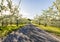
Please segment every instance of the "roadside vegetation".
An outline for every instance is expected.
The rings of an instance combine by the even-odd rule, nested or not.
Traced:
[[[22,13],[21,15],[19,8],[20,10],[19,4],[20,6],[21,0],[19,1],[18,5],[16,5],[11,1],[13,0],[1,0],[0,5],[0,37],[8,36],[6,35],[13,31],[18,29],[24,26],[28,23],[29,23],[29,19],[25,18],[22,18]],[[4,4],[5,1],[7,4]]]
[[[55,35],[60,36],[60,0],[57,0],[55,2],[53,2],[53,5],[47,9],[46,9],[42,11],[42,14],[41,15],[37,15],[34,17],[35,18],[30,20],[30,19],[27,19],[27,18],[22,18],[22,14],[21,14],[19,9],[21,8],[19,6],[21,2],[21,0],[20,0],[18,5],[13,4],[12,0],[1,0],[1,2],[0,2],[0,37],[3,37],[5,36],[11,32],[13,31],[16,30],[24,26],[24,25],[26,25],[27,23],[30,23],[30,21],[34,24],[42,29],[50,33],[56,34]],[[7,2],[7,4],[4,4],[5,1]],[[31,20],[32,20],[32,21]]]
[[[24,25],[25,24],[20,24],[18,27],[15,25],[10,26],[0,27],[0,37],[8,36],[6,35],[10,33],[11,33],[11,32],[23,27]]]
[[[46,31],[50,33],[53,33],[55,35],[60,36],[60,0],[55,0],[57,1],[53,2],[52,6],[51,6],[47,9],[42,11],[42,14],[40,16],[38,15],[35,16],[33,22],[33,23],[38,25],[35,25]]]
[[[38,29],[41,29],[52,34],[56,36],[60,36],[60,28],[51,26],[46,26],[46,27],[43,25],[33,24],[38,27],[40,28]]]

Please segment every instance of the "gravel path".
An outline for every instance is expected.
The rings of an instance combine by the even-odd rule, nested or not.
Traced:
[[[16,31],[14,31],[4,38],[2,39],[0,39],[0,42],[60,42],[58,39],[46,32],[40,29],[39,29],[33,25],[31,24],[29,24]]]

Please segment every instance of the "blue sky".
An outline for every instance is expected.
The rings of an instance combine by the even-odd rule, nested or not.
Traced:
[[[20,10],[22,15],[24,16],[22,17],[32,18],[37,14],[41,15],[41,11],[45,9],[46,9],[52,5],[55,0],[22,0],[21,3],[21,10]],[[14,0],[15,3],[18,4],[19,0]]]

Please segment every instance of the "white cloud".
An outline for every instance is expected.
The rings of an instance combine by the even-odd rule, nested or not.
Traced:
[[[32,17],[29,13],[21,11],[21,15],[22,13],[23,17],[26,17],[32,19]]]

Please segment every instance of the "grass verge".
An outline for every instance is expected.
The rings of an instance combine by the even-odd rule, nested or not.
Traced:
[[[56,27],[48,26],[44,27],[46,26],[40,25],[34,24],[34,25],[39,27],[41,29],[53,34],[57,36],[60,36],[60,28]]]
[[[18,26],[14,25],[10,26],[0,27],[0,38],[4,37],[5,36],[13,31],[18,29],[24,26],[25,26],[25,24],[21,24]]]

